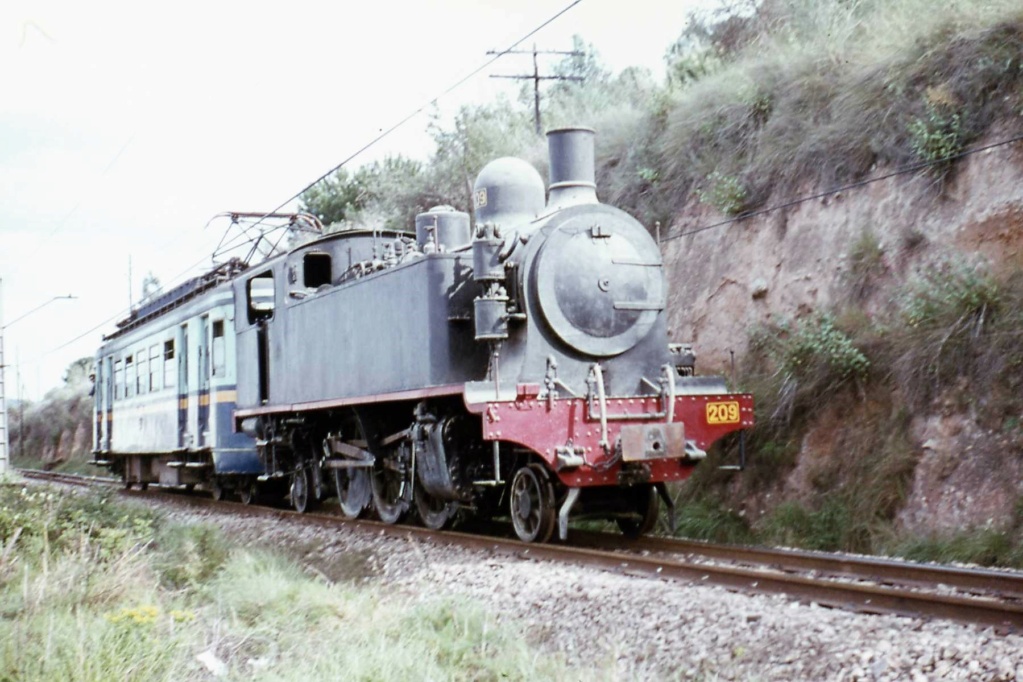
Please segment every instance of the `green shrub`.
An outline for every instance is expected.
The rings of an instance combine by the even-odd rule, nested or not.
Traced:
[[[745,210],[748,199],[748,192],[741,180],[737,177],[715,171],[708,176],[705,181],[705,187],[697,188],[696,193],[701,201],[709,204],[726,215],[733,216],[740,214]]]
[[[975,529],[944,536],[936,534],[923,537],[907,537],[889,548],[890,553],[915,561],[946,563],[956,562],[977,564],[987,566],[1012,567],[1019,568],[1023,567],[1023,546],[1010,532],[993,529]]]
[[[903,297],[898,301],[896,316],[903,326],[892,334],[893,371],[898,384],[913,404],[920,404],[962,377],[994,381],[1003,367],[1015,357],[1014,339],[996,334],[995,327],[1011,327],[1019,312],[1002,305],[1003,287],[983,265],[958,259],[943,258],[919,271],[910,279]]]
[[[921,161],[938,164],[937,168],[947,168],[949,161],[963,151],[963,133],[959,113],[946,111],[947,107],[943,107],[929,102],[925,116],[916,118],[909,123],[910,142],[913,151]]]
[[[999,304],[999,286],[984,263],[945,257],[920,269],[908,283],[907,292],[901,300],[901,310],[906,323],[915,329],[946,329],[950,327],[962,328],[972,333],[979,333],[990,316],[997,311]]]
[[[676,510],[676,530],[675,535],[692,539],[723,543],[742,544],[750,542],[752,538],[749,526],[745,519],[733,510],[727,508],[719,502],[706,499],[682,504]]]
[[[827,374],[827,382],[833,386],[850,379],[864,379],[870,364],[863,352],[857,349],[848,335],[835,327],[834,318],[827,314],[819,314],[800,324],[779,350],[780,369],[787,374],[797,378],[808,378],[823,371]]]
[[[155,550],[154,563],[163,584],[172,589],[180,589],[186,587],[195,587],[209,581],[221,568],[228,559],[230,545],[222,534],[216,527],[205,525],[175,525],[162,526],[155,538]]]
[[[763,403],[758,413],[773,422],[791,424],[795,418],[807,419],[817,407],[827,403],[827,398],[839,394],[845,386],[865,380],[871,364],[864,352],[857,347],[849,335],[837,327],[832,315],[821,313],[802,321],[794,327],[785,322],[763,326],[750,332],[749,348],[751,361],[762,378],[752,378],[761,388],[757,399]]]
[[[156,516],[153,511],[141,509],[134,513],[110,501],[109,494],[104,492],[76,495],[65,495],[47,487],[0,486],[0,545],[13,543],[23,561],[36,562],[65,553],[86,551],[93,561],[112,561],[140,546],[144,546],[152,540]]]
[[[780,505],[764,519],[761,529],[764,538],[776,545],[824,551],[837,551],[844,548],[844,539],[850,524],[850,513],[848,507],[841,501],[828,499],[818,510],[811,510],[796,502],[787,502]]]

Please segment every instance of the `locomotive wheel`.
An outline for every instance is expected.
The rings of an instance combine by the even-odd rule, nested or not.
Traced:
[[[352,469],[334,469],[334,475],[335,487],[342,513],[345,518],[352,519],[357,519],[368,505],[372,497],[372,491],[369,468],[354,468]]]
[[[255,498],[257,493],[257,486],[255,482],[245,482],[238,491],[240,500],[243,505],[251,505]]]
[[[541,465],[533,464],[518,469],[512,481],[510,495],[510,508],[513,525],[518,538],[524,542],[547,542],[553,533],[556,521],[554,490],[545,469]]]
[[[372,495],[375,509],[381,521],[387,524],[395,524],[403,518],[407,510],[404,497],[405,487],[405,477],[403,471],[393,469],[388,466],[386,458],[382,463],[379,459],[373,470],[372,479]]]
[[[312,487],[311,474],[308,468],[303,467],[292,474],[290,493],[292,507],[299,513],[306,513],[312,509],[314,501],[314,495]]]
[[[223,500],[225,491],[219,481],[215,480],[211,483],[210,490],[213,501],[219,501]]]
[[[628,516],[616,518],[617,524],[624,535],[629,538],[638,538],[653,530],[657,522],[659,513],[659,501],[655,488],[651,485],[640,485],[622,492],[627,505],[634,511]]]
[[[457,503],[432,496],[421,485],[417,480],[414,492],[416,509],[420,520],[424,526],[432,530],[440,530],[449,524],[453,518],[458,507]]]

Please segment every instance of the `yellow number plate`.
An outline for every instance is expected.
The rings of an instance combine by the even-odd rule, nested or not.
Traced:
[[[707,403],[706,408],[706,415],[708,424],[731,424],[740,422],[740,409],[739,402],[735,401],[723,402]]]

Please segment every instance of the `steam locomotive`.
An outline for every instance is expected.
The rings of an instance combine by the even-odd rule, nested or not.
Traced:
[[[570,517],[613,518],[625,534],[635,536],[653,529],[661,500],[671,505],[664,483],[686,479],[716,440],[753,425],[752,396],[728,391],[723,378],[695,376],[692,349],[666,342],[666,277],[658,246],[640,222],[596,199],[593,130],[569,127],[549,132],[550,194],[536,169],[521,159],[499,158],[482,169],[474,186],[475,227],[467,214],[442,205],[417,216],[412,233],[356,230],[326,234],[256,265],[233,259],[138,308],[105,339],[96,356],[94,459],[131,485],[202,486],[218,498],[232,492],[248,504],[259,495],[280,495],[301,512],[334,495],[348,518],[371,514],[391,524],[413,513],[426,527],[441,528],[458,518],[510,516],[516,535],[526,543],[566,537]]]

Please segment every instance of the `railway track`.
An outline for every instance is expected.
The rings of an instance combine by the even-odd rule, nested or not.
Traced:
[[[117,478],[89,476],[56,472],[27,469],[16,469],[17,474],[25,478],[82,487],[108,486],[115,487],[122,487],[121,483]]]
[[[132,497],[156,496],[174,503],[196,507],[230,509],[233,513],[293,520],[334,528],[341,523],[388,535],[447,544],[504,556],[571,563],[629,575],[715,585],[742,592],[783,594],[802,602],[859,612],[943,619],[994,627],[997,632],[1023,632],[1023,573],[983,569],[919,564],[888,559],[762,548],[729,546],[657,537],[628,541],[618,535],[572,530],[572,544],[526,544],[512,539],[362,520],[346,521],[339,514],[319,513],[300,515],[288,509],[215,502],[204,495],[190,495],[177,491],[124,491]],[[23,471],[25,477],[75,485],[118,485],[117,480]]]

